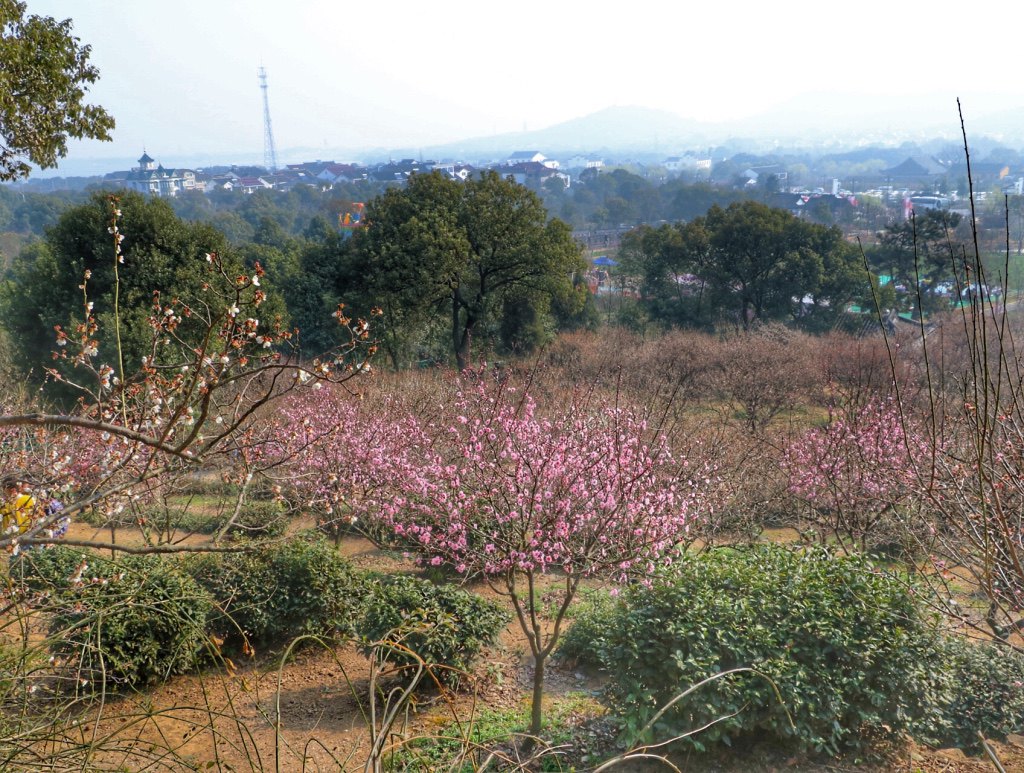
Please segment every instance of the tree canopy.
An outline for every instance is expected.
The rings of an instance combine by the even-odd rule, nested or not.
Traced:
[[[535,314],[549,315],[552,300],[558,299],[572,308],[582,306],[586,291],[573,285],[573,275],[584,268],[579,248],[573,241],[569,227],[560,220],[549,220],[538,195],[492,171],[464,183],[448,179],[437,173],[413,176],[406,187],[390,189],[367,205],[367,226],[355,236],[352,252],[352,270],[347,278],[361,294],[383,309],[386,333],[427,325],[445,315],[458,368],[469,365],[473,338],[500,319],[507,310],[530,325],[537,324],[533,314],[523,314],[522,303],[529,302]]]
[[[879,244],[867,253],[874,269],[892,276],[892,284],[908,288],[920,287],[920,292],[909,296],[913,302],[919,299],[927,311],[945,304],[935,293],[937,284],[946,281],[952,284],[958,281],[961,287],[968,283],[962,271],[957,272],[957,266],[963,264],[958,259],[957,245],[960,241],[955,232],[961,221],[959,213],[935,209],[916,214],[909,219],[890,224],[880,235]]]
[[[91,49],[71,34],[72,21],[26,14],[26,4],[17,0],[0,0],[0,181],[27,177],[33,164],[45,169],[53,166],[67,154],[67,138],[109,140],[115,121],[103,108],[85,102],[86,91],[98,78],[98,70],[88,63]]]
[[[847,303],[869,294],[870,284],[855,249],[844,240],[840,231],[798,219],[788,212],[749,200],[723,207],[712,206],[705,216],[655,229],[645,225],[628,235],[623,244],[623,270],[641,279],[649,314],[667,324],[708,324],[723,316],[735,319],[746,328],[754,320],[782,319],[829,320]]]
[[[108,362],[119,359],[113,348],[119,345],[128,368],[137,367],[150,341],[155,290],[167,301],[181,297],[219,309],[220,301],[211,295],[204,275],[205,255],[216,252],[228,273],[241,274],[241,263],[231,251],[224,236],[210,225],[180,221],[166,201],[128,192],[113,200],[108,194],[97,193],[85,204],[66,210],[44,240],[29,246],[14,263],[11,280],[2,287],[0,318],[15,345],[17,362],[26,370],[52,366],[56,326],[69,331],[91,314],[100,322],[99,352]],[[282,311],[279,302],[263,308],[264,314]],[[118,340],[101,332],[119,330]],[[194,322],[185,321],[182,333]],[[115,241],[119,241],[120,253],[115,252]]]

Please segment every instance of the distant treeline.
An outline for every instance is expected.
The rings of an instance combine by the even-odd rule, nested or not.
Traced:
[[[744,190],[706,183],[693,183],[678,179],[665,181],[649,179],[623,169],[585,173],[566,188],[557,177],[534,189],[552,216],[560,218],[575,230],[610,229],[691,219],[704,215],[712,205],[725,206],[744,199],[767,201],[771,194],[764,188]],[[320,217],[335,226],[355,202],[369,202],[388,187],[383,183],[361,182],[322,187],[301,184],[287,192],[264,190],[250,194],[228,191],[186,192],[168,200],[177,215],[185,220],[210,223],[224,233],[233,244],[254,241],[258,230],[269,221],[286,234],[297,237],[306,231],[312,219]],[[87,191],[34,193],[0,185],[0,233],[17,234],[23,241],[43,235],[69,207],[85,202],[92,193],[106,189],[98,184]]]

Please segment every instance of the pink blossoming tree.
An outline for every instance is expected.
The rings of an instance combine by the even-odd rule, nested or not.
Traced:
[[[789,445],[784,461],[791,493],[807,502],[816,521],[840,540],[847,538],[859,540],[863,548],[870,538],[878,542],[897,535],[902,531],[894,520],[892,529],[884,529],[886,517],[898,507],[916,497],[920,490],[921,466],[929,457],[929,440],[914,425],[894,398],[875,398],[860,406],[834,416],[827,425],[807,431]]]
[[[318,527],[338,542],[347,530],[359,531],[376,543],[386,540],[390,532],[377,516],[372,504],[387,498],[400,469],[397,464],[407,446],[422,440],[420,428],[408,412],[403,414],[392,397],[373,402],[357,399],[345,388],[328,386],[293,395],[283,403],[273,429],[276,441],[266,450],[280,465],[269,473],[277,479],[283,495],[295,500],[296,506],[308,508],[317,513]]]
[[[509,598],[535,663],[530,733],[540,732],[545,663],[557,643],[567,611],[584,579],[603,578],[623,582],[645,577],[686,543],[691,526],[708,509],[717,484],[708,465],[674,456],[666,439],[634,411],[614,404],[597,404],[579,394],[553,416],[542,415],[528,391],[482,379],[465,385],[436,415],[419,421],[418,442],[403,442],[396,454],[391,492],[373,504],[381,519],[429,565],[448,565],[467,578],[483,577]],[[548,572],[559,577],[559,587],[550,624],[543,621],[538,577]]]

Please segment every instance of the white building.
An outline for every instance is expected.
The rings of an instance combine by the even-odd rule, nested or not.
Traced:
[[[192,190],[196,187],[195,172],[187,169],[169,170],[160,165],[144,151],[138,161],[139,165],[128,172],[107,176],[111,181],[119,183],[128,189],[156,196],[172,197],[183,191]]]
[[[666,170],[671,173],[692,172],[710,172],[711,166],[711,159],[700,156],[692,151],[688,151],[681,156],[676,156],[668,158],[663,164]]]

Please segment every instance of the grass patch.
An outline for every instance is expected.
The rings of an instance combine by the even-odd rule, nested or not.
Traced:
[[[386,770],[406,772],[439,769],[470,773],[477,770],[491,754],[506,755],[521,741],[530,720],[530,706],[526,700],[518,706],[499,709],[484,708],[462,722],[448,721],[433,732],[426,731],[405,743],[385,760]],[[544,711],[543,740],[551,751],[542,758],[540,771],[572,771],[575,764],[589,762],[580,758],[577,737],[581,725],[604,716],[606,710],[591,696],[585,693],[568,693],[554,701]]]

